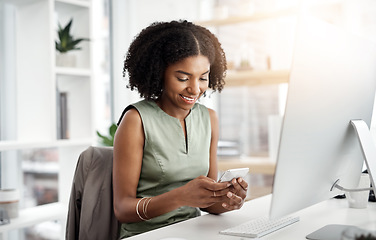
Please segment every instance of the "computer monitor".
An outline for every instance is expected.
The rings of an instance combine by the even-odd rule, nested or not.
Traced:
[[[271,218],[286,216],[297,211],[333,197],[344,192],[332,188],[335,183],[339,178],[339,185],[348,188],[356,188],[362,171],[364,159],[357,134],[350,121],[356,119],[361,119],[370,127],[373,109],[376,85],[376,48],[373,43],[312,17],[304,17],[299,20],[288,90],[287,101],[282,126],[272,193],[272,199],[270,213]],[[368,167],[371,174],[376,175],[376,158],[369,160]],[[375,146],[370,143],[370,152],[375,155]],[[370,132],[367,127],[366,137],[371,138]]]

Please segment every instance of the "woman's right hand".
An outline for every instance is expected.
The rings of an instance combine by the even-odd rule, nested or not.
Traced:
[[[179,197],[181,198],[180,200],[183,204],[181,205],[202,208],[206,208],[218,202],[222,202],[227,199],[226,194],[230,191],[229,186],[230,188],[231,184],[227,182],[219,183],[208,177],[203,176],[199,176],[180,188]]]

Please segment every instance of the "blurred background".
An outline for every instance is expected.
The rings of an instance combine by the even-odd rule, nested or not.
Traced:
[[[249,179],[251,183],[250,198],[254,198],[271,192],[280,125],[284,112],[290,67],[293,56],[295,30],[299,14],[309,14],[376,43],[376,1],[368,0],[157,0],[0,0],[0,189],[16,189],[19,193],[19,217],[11,220],[11,224],[0,226],[0,239],[64,239],[66,212],[73,174],[79,154],[90,145],[111,145],[111,124],[116,123],[124,107],[139,100],[138,94],[126,88],[127,77],[123,77],[123,61],[130,43],[141,30],[153,22],[185,19],[209,28],[219,39],[227,55],[228,69],[225,88],[221,93],[211,93],[199,101],[218,112],[220,127],[220,139],[218,151],[220,170],[238,166],[251,166]],[[62,49],[58,47],[64,40],[65,26],[74,39],[83,39],[72,49]],[[375,125],[373,120],[370,131],[374,132]]]

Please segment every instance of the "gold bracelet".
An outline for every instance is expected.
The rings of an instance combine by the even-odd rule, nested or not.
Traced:
[[[150,197],[144,202],[144,206],[146,201],[147,202],[146,205],[146,206],[147,207],[143,208],[143,212],[146,218],[150,219],[150,218],[147,214],[147,209],[150,202],[152,198]]]
[[[147,219],[147,216],[145,214],[145,203],[147,202],[148,198],[149,197],[145,197],[144,196],[145,200],[143,203],[142,208],[142,212],[146,219]]]
[[[140,214],[138,210],[139,205],[142,200],[144,200],[144,198],[142,198],[137,202],[136,207],[136,212],[139,218],[144,221],[149,220],[144,218],[140,215]]]

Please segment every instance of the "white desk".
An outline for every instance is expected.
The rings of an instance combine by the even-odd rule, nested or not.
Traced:
[[[234,239],[250,239],[223,235],[218,234],[219,231],[233,226],[257,217],[268,214],[271,198],[271,194],[263,197],[246,202],[242,209],[218,215],[214,215],[208,214],[192,219],[142,234],[126,239],[134,240],[138,239],[157,240],[161,240],[165,238],[177,238],[189,240],[211,240]],[[376,203],[369,203],[368,208],[364,209],[352,209],[348,207],[346,199],[331,199],[303,210],[297,213],[300,217],[300,221],[271,234],[265,236],[260,239],[271,240],[294,240],[305,239],[306,235],[328,224],[341,224],[361,226],[372,230],[376,230]]]

